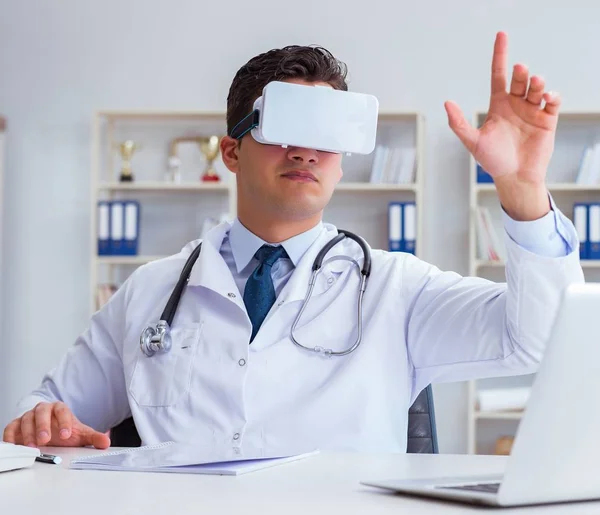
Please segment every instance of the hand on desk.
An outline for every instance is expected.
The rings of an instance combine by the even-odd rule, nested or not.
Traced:
[[[81,447],[91,445],[99,449],[107,449],[110,445],[109,437],[80,422],[63,402],[47,403],[41,402],[34,408],[8,424],[4,431],[3,440],[7,442],[35,447],[40,446],[56,446]]]

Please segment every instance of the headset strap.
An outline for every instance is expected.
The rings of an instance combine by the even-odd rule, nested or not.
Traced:
[[[259,111],[256,109],[249,114],[245,117],[237,124],[233,128],[230,132],[229,136],[236,139],[240,139],[249,131],[258,126],[259,122]]]

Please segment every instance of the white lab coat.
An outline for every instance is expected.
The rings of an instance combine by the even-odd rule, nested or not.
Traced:
[[[443,271],[411,255],[372,250],[372,272],[363,301],[363,343],[349,356],[327,358],[298,348],[290,341],[290,329],[305,295],[315,254],[338,232],[328,223],[298,265],[250,346],[251,325],[241,296],[219,251],[228,223],[213,229],[207,236],[176,315],[172,329],[173,347],[170,353],[147,357],[140,352],[139,340],[142,329],[158,320],[188,256],[199,241],[190,242],[179,254],[138,268],[103,309],[94,315],[89,328],[32,395],[21,401],[20,413],[42,400],[62,399],[81,421],[103,432],[132,414],[144,445],[168,440],[197,442],[222,449],[316,447],[321,449],[405,452],[408,409],[420,391],[430,383],[534,372],[544,350],[564,286],[584,281],[577,250],[562,259],[535,256],[506,237],[508,286]],[[333,261],[318,278],[311,300],[294,335],[302,344],[342,350],[353,343],[357,333],[357,295],[359,280],[356,268],[345,261]],[[353,256],[362,263],[362,253],[354,241],[343,240],[329,254]]]

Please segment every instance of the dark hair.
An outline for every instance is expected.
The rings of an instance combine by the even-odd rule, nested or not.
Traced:
[[[346,82],[347,72],[347,65],[335,58],[328,50],[318,46],[306,46],[292,45],[279,49],[273,49],[252,58],[238,70],[231,84],[227,99],[227,129],[228,135],[235,125],[251,112],[254,101],[260,96],[264,87],[271,81],[299,78],[312,82],[326,82],[336,89],[346,91],[348,87]]]

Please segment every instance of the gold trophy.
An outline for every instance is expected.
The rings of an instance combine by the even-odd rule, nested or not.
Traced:
[[[213,165],[214,160],[217,158],[220,152],[220,144],[221,138],[214,135],[209,137],[202,137],[198,139],[200,149],[206,160],[206,166],[200,180],[204,182],[217,182],[221,180]]]
[[[126,140],[117,145],[117,149],[119,150],[122,160],[120,176],[120,182],[133,182],[134,178],[131,165],[131,160],[135,152],[141,148],[141,145],[138,144],[131,140]]]

